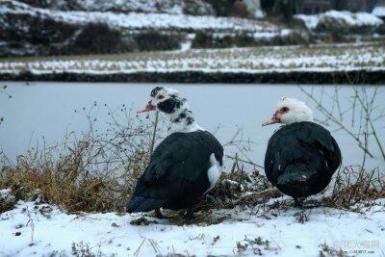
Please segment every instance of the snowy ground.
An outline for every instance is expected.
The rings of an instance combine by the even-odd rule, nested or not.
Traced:
[[[303,211],[290,205],[283,208],[270,208],[268,204],[252,208],[215,211],[204,218],[202,223],[188,224],[175,224],[175,220],[158,220],[146,217],[155,224],[145,225],[130,225],[131,221],[142,216],[141,214],[129,215],[120,215],[113,213],[77,214],[68,214],[54,206],[29,202],[19,202],[16,208],[0,215],[0,256],[72,256],[75,250],[87,249],[96,256],[165,256],[177,253],[186,256],[251,256],[255,255],[270,256],[320,256],[320,250],[327,248],[346,251],[347,256],[385,256],[385,201],[378,200],[372,207],[361,207],[361,212],[347,211],[320,207]],[[218,224],[206,224],[209,220],[214,221]],[[338,256],[326,253],[326,256]]]
[[[0,73],[7,74],[17,74],[21,72],[29,71],[35,74],[44,74],[68,72],[73,73],[104,74],[146,72],[204,71],[209,72],[241,72],[254,73],[304,71],[308,72],[317,71],[323,71],[327,72],[335,71],[370,70],[385,70],[385,46],[381,43],[370,43],[368,44],[349,44],[314,46],[294,46],[272,47],[248,48],[212,50],[200,50],[165,52],[135,53],[115,55],[67,57],[29,58],[0,59]]]

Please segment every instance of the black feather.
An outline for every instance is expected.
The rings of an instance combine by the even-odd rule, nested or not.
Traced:
[[[174,133],[165,138],[154,151],[149,164],[144,173],[138,181],[136,187],[127,207],[127,212],[134,212],[147,211],[161,207],[175,210],[190,207],[194,204],[198,203],[200,199],[210,186],[207,174],[207,172],[210,167],[210,156],[213,152],[217,160],[222,164],[223,158],[223,148],[214,136],[206,131],[198,131],[189,133]]]
[[[273,185],[277,186],[280,191],[294,197],[304,197],[321,192],[329,183],[334,173],[341,163],[341,153],[337,143],[328,130],[317,124],[312,122],[299,122],[281,127],[269,140],[264,162],[266,175],[269,180]]]
[[[165,88],[161,87],[155,87],[151,92],[151,94],[150,92],[151,97],[155,97],[158,93],[160,91]]]
[[[179,109],[182,104],[182,101],[177,98],[170,98],[166,100],[158,103],[157,106],[159,110],[165,113],[169,114],[174,112],[178,109]]]

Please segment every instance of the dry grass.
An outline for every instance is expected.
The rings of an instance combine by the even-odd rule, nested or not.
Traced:
[[[113,116],[109,133],[97,134],[91,125],[89,133],[80,139],[72,139],[62,145],[58,145],[41,149],[32,149],[25,154],[18,156],[16,164],[12,165],[3,158],[0,174],[0,189],[9,188],[17,200],[38,200],[56,204],[71,212],[84,211],[122,211],[139,175],[143,172],[145,166],[148,162],[149,156],[151,127],[141,122],[135,123],[132,116],[127,115],[127,119],[121,125]],[[86,117],[92,121],[91,113],[85,109]]]
[[[322,257],[350,257],[346,253],[341,250],[334,249],[334,248],[329,246],[325,243],[321,245],[320,244],[321,249],[319,253],[319,256]]]
[[[56,146],[43,151],[35,150],[18,157],[17,164],[13,166],[3,166],[0,175],[0,189],[11,189],[13,198],[5,199],[0,199],[0,213],[11,209],[18,200],[34,200],[56,204],[71,212],[83,211],[88,212],[124,211],[127,200],[132,191],[137,179],[143,171],[148,161],[151,145],[151,127],[141,129],[133,128],[124,132],[125,138],[125,144],[130,146],[121,157],[123,162],[116,166],[117,159],[111,159],[111,153],[116,153],[114,139],[105,145],[103,139],[87,136],[88,140],[78,140],[70,146],[60,147]],[[235,158],[231,172],[223,173],[215,188],[210,192],[210,196],[203,201],[195,209],[205,211],[213,209],[233,208],[237,206],[253,206],[267,202],[282,195],[278,190],[272,187],[265,176],[260,174],[255,168],[253,172],[246,172],[239,163],[240,159]],[[350,209],[357,203],[369,203],[376,199],[385,197],[385,178],[381,177],[378,169],[369,173],[362,169],[357,173],[354,167],[346,167],[338,172],[334,186],[332,196],[322,199],[322,205],[334,208]],[[140,143],[134,143],[137,137],[141,137],[140,142],[145,142],[144,146]],[[122,171],[118,176],[113,168]],[[115,140],[122,137],[114,135]]]
[[[243,165],[240,165],[240,161],[237,156],[233,161],[232,170],[229,172],[223,173],[213,190],[209,192],[209,197],[198,206],[198,209],[208,210],[209,209],[214,209],[233,208],[237,206],[254,206],[261,203],[266,202],[270,199],[278,197],[282,195],[277,189],[273,188],[267,178],[258,171],[255,166],[254,166],[252,171],[246,171]]]
[[[47,73],[57,72],[92,71],[112,73],[148,71],[200,70],[249,70],[254,72],[258,71],[304,69],[311,68],[341,70],[351,67],[362,69],[367,68],[374,68],[382,69],[384,65],[383,55],[385,50],[383,42],[374,42],[362,44],[332,44],[304,46],[257,47],[245,48],[218,49],[181,51],[147,52],[112,55],[74,56],[44,57],[0,58],[0,66],[3,72],[16,72],[37,71]]]
[[[327,206],[335,208],[344,208],[350,209],[359,203],[370,204],[375,200],[381,198],[385,198],[385,177],[381,175],[380,170],[376,169],[371,172],[368,172],[361,168],[353,167],[345,167],[338,172],[331,197],[324,198],[322,203]]]

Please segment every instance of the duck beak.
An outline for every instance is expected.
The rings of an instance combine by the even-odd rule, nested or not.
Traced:
[[[278,123],[282,122],[281,121],[279,117],[278,119],[278,111],[274,113],[271,119],[263,123],[262,126],[266,126]]]
[[[149,101],[146,106],[145,106],[137,111],[137,113],[149,112],[152,111],[156,110],[156,106],[151,103],[153,102]]]

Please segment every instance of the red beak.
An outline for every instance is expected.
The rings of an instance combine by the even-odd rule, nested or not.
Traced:
[[[153,102],[149,101],[147,105],[141,109],[140,109],[136,112],[138,113],[148,112],[156,110],[156,106],[151,103]]]
[[[273,115],[271,119],[263,123],[262,126],[272,125],[273,124],[280,123],[281,121],[278,117],[278,113],[280,112],[276,111]]]

